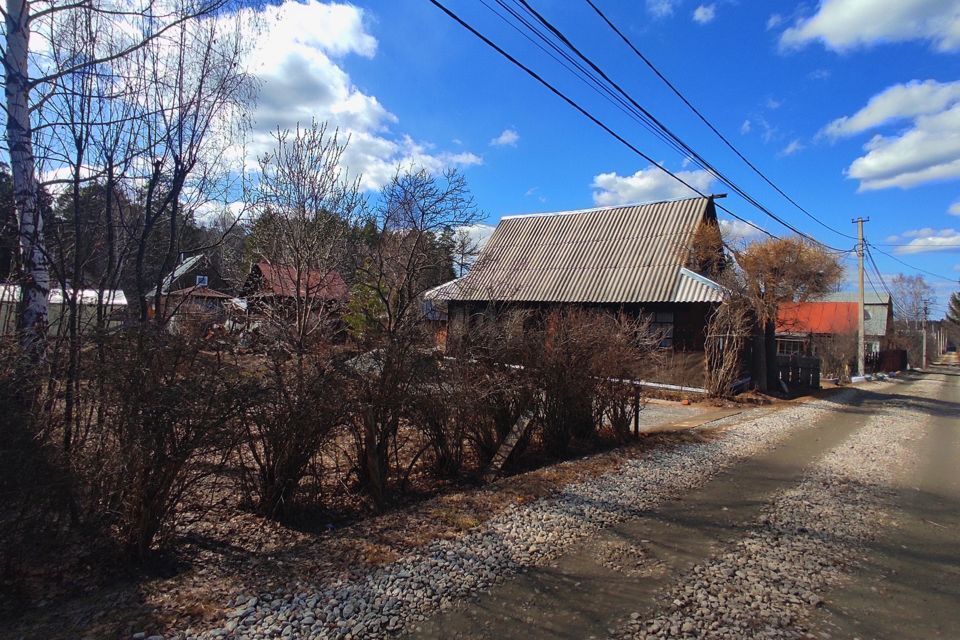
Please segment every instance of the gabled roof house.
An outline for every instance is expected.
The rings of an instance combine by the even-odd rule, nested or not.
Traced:
[[[852,335],[858,333],[858,294],[854,292],[837,292],[812,301],[782,305],[778,312],[777,325],[778,352],[784,354],[811,351],[810,339],[814,337]],[[876,353],[887,348],[887,341],[893,330],[893,310],[890,295],[864,292],[864,314],[865,348],[868,353]]]
[[[335,271],[324,272],[310,269],[303,270],[299,274],[294,267],[274,264],[264,259],[253,264],[241,291],[242,295],[249,299],[264,299],[281,300],[291,298],[309,298],[317,304],[331,302],[345,302],[349,295],[348,287],[340,274]]]
[[[690,249],[699,228],[705,224],[718,224],[712,196],[669,201],[507,217],[502,218],[467,275],[430,291],[428,297],[433,304],[446,304],[451,339],[460,331],[468,331],[470,315],[492,304],[540,308],[569,305],[648,315],[665,336],[661,346],[679,351],[700,353],[697,368],[701,371],[706,322],[711,309],[723,300],[723,288],[709,278],[689,268]]]

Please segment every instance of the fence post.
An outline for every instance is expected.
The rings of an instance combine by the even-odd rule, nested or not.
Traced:
[[[640,415],[640,390],[638,385],[634,385],[633,403],[634,415],[634,426],[635,436],[640,436],[640,425],[639,421]]]

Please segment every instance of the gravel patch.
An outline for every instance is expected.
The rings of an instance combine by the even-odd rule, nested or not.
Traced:
[[[666,564],[652,557],[649,553],[644,541],[634,544],[624,541],[606,541],[598,544],[595,554],[595,559],[600,565],[630,577],[652,577],[665,575],[667,569]]]
[[[722,432],[710,432],[711,438],[667,448],[657,448],[625,463],[614,472],[568,486],[556,495],[524,505],[514,505],[455,540],[438,540],[389,564],[381,565],[360,578],[331,580],[319,574],[313,584],[294,583],[281,590],[259,594],[245,594],[230,600],[228,617],[214,630],[189,629],[166,638],[381,638],[412,627],[432,613],[446,608],[527,568],[551,562],[573,544],[597,530],[638,515],[662,501],[704,485],[714,475],[738,461],[770,449],[794,429],[812,424],[818,416],[854,396],[851,390],[834,395],[830,401],[817,400],[764,415]]]
[[[803,624],[804,617],[822,602],[822,594],[842,581],[860,556],[863,543],[871,540],[886,518],[883,507],[892,480],[903,466],[915,461],[916,453],[908,447],[908,441],[919,436],[917,426],[922,423],[922,416],[891,401],[870,422],[825,456],[811,470],[798,485],[776,496],[755,523],[755,527],[725,553],[695,568],[664,596],[660,614],[646,620],[636,613],[613,635],[623,638],[698,638],[711,639],[760,638],[809,638]]]

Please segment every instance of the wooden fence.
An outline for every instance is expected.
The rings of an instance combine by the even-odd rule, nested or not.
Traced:
[[[787,390],[791,392],[798,389],[820,389],[820,371],[821,364],[819,358],[794,355],[789,356],[777,356],[778,379],[787,387]]]

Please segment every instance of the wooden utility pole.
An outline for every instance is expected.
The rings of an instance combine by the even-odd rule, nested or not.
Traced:
[[[864,264],[865,246],[863,230],[863,226],[864,222],[869,222],[869,218],[859,217],[851,221],[858,226],[858,243],[857,247],[858,263],[858,280],[859,284],[858,293],[858,345],[857,372],[858,376],[865,376],[865,320],[864,277]]]
[[[923,304],[922,331],[922,368],[926,369],[927,365],[927,321],[929,308],[928,307],[928,301],[924,299]]]

